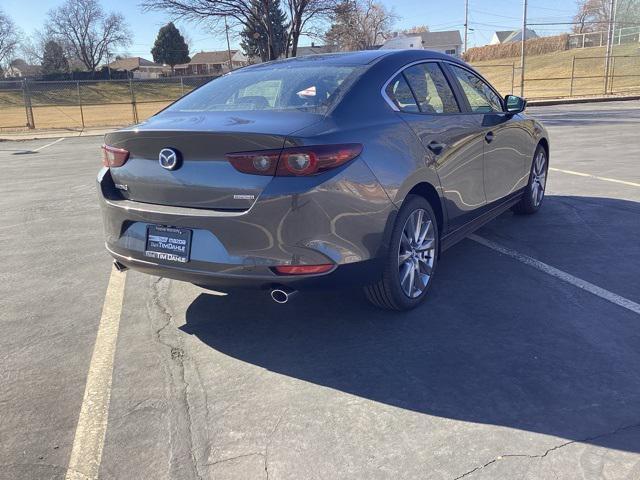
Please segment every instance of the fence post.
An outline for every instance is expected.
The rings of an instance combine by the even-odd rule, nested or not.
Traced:
[[[181,91],[181,95],[184,96],[184,87],[183,76],[180,76]]]
[[[609,85],[609,93],[613,94],[613,86],[615,75],[615,61],[616,57],[614,56],[612,56],[612,66],[611,79]]]
[[[571,97],[573,96],[574,80],[575,65],[576,59],[575,54],[572,59],[571,75],[570,88],[570,92],[569,96]]]
[[[27,79],[23,79],[23,94],[25,110],[26,113],[27,125],[29,129],[35,129],[35,124],[32,106],[30,93]]]
[[[85,126],[83,111],[83,107],[82,102],[80,85],[79,81],[76,82],[77,86],[77,91],[78,103],[80,110],[82,129],[83,127],[84,130]]]
[[[132,111],[134,124],[135,124],[139,123],[136,105],[135,94],[132,80],[130,77],[129,82],[130,91],[131,99]]]
[[[514,94],[515,86],[515,63],[512,63],[512,67],[511,84],[511,92],[512,96]]]

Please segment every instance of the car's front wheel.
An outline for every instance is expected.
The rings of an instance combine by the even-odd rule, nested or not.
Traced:
[[[423,301],[432,282],[437,267],[439,243],[438,227],[435,215],[431,206],[427,200],[417,195],[408,196],[395,221],[385,262],[382,278],[374,284],[365,287],[365,293],[369,301],[379,308],[402,311],[414,308]]]
[[[530,172],[529,181],[520,201],[511,208],[517,214],[531,214],[537,212],[542,204],[544,198],[546,186],[548,167],[548,159],[546,149],[539,144],[535,152]]]

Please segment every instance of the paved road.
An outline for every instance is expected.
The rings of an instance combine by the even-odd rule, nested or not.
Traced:
[[[431,296],[422,308],[403,315],[380,312],[367,305],[357,291],[306,295],[283,307],[258,294],[211,295],[194,286],[128,272],[114,366],[108,422],[100,470],[101,478],[348,479],[640,479],[640,315],[469,239],[445,253]],[[52,140],[0,143],[0,220],[4,227],[0,236],[0,478],[65,478],[110,272],[110,261],[102,249],[101,225],[93,183],[99,160],[99,138],[74,138],[47,146]],[[631,301],[640,304],[640,167],[640,102],[530,108],[530,112],[545,120],[552,134],[552,171],[545,207],[533,218],[504,214],[478,232],[478,236],[538,260]]]

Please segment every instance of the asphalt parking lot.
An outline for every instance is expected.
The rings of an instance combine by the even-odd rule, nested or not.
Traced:
[[[188,284],[127,272],[111,377],[99,385],[109,402],[101,411],[104,424],[79,425],[88,375],[97,375],[92,357],[111,276],[111,262],[104,250],[94,180],[98,168],[100,137],[0,143],[0,266],[0,478],[90,478],[95,471],[104,479],[481,479],[640,479],[640,313],[633,310],[640,300],[640,101],[530,108],[528,112],[544,120],[551,133],[551,168],[547,196],[541,212],[529,218],[504,214],[477,232],[479,241],[465,240],[444,254],[429,300],[420,308],[407,314],[385,313],[370,307],[358,292],[305,293],[281,307],[261,293],[214,295]],[[564,278],[526,263],[530,257],[569,276]],[[77,450],[79,434],[97,441],[93,449]],[[600,295],[579,287],[581,281],[600,287]],[[498,245],[513,255],[506,255],[486,245]]]

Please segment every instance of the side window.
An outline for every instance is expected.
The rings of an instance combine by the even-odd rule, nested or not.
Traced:
[[[385,91],[385,92],[388,97],[401,111],[408,112],[420,112],[410,88],[402,74],[399,74],[389,83]]]
[[[432,62],[415,65],[404,70],[404,74],[408,81],[418,102],[421,112],[431,114],[454,113],[460,112],[459,108],[454,95],[439,65]]]
[[[465,69],[449,64],[450,68],[458,80],[473,112],[478,113],[499,112],[503,111],[501,99],[486,83],[477,76]]]

